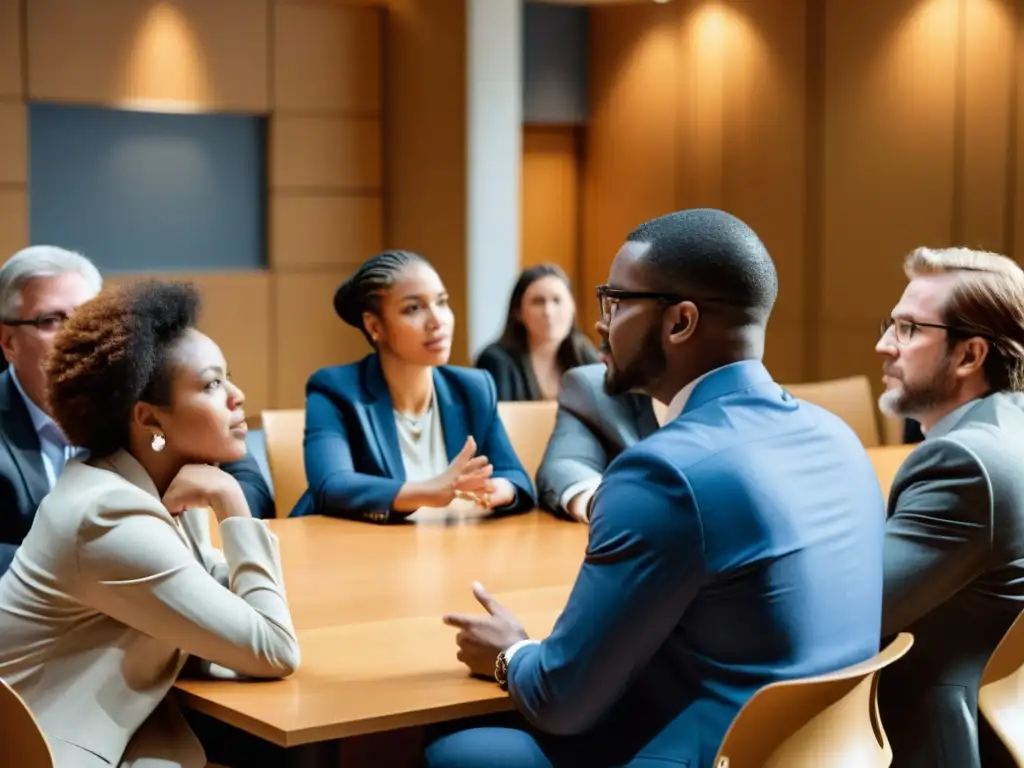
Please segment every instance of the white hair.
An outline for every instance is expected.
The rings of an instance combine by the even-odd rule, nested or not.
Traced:
[[[0,268],[0,319],[12,319],[17,317],[21,303],[21,290],[25,283],[33,279],[44,277],[51,277],[70,272],[76,272],[82,275],[96,294],[100,292],[103,283],[101,274],[94,264],[83,255],[54,246],[39,245],[28,247],[19,251],[9,258]]]

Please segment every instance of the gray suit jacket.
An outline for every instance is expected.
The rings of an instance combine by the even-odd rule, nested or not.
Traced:
[[[233,517],[219,524],[223,553],[210,545],[210,511],[192,508],[176,518],[167,512],[149,475],[129,453],[122,452],[89,465],[73,459],[41,504],[32,527],[0,582],[0,677],[21,695],[35,716],[54,754],[56,768],[108,768],[112,766],[201,768],[207,764],[202,749],[167,695],[190,655],[251,677],[280,677],[293,671],[299,663],[299,648],[286,599],[276,537],[263,520]]]
[[[565,513],[560,504],[561,495],[573,485],[585,481],[599,481],[609,463],[627,448],[656,431],[659,427],[649,397],[631,394],[613,397],[604,393],[603,385],[606,368],[603,362],[570,369],[563,375],[558,401],[556,424],[536,476],[537,488],[541,507],[557,514]]]
[[[883,674],[880,689],[882,718],[894,747],[894,766],[969,768],[994,764],[1001,752],[982,723],[980,745],[977,712],[977,690],[985,663],[1024,605],[1024,398],[1017,394],[997,393],[967,404],[937,423],[896,474],[889,497],[885,552],[883,636],[909,630],[916,638],[910,654]]]

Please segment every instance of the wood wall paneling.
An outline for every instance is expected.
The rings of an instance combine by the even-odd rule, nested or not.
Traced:
[[[18,186],[0,186],[0,259],[5,259],[17,251],[28,245],[28,204],[27,193],[24,187]]]
[[[850,346],[855,341],[873,348],[878,319],[888,314],[904,287],[901,263],[906,252],[919,245],[946,246],[951,242],[954,198],[956,78],[958,0],[898,0],[870,5],[831,0],[826,5],[823,245],[821,270],[823,312],[819,374],[825,378],[865,372],[863,361],[872,354]]]
[[[724,208],[748,223],[760,237],[773,257],[779,277],[779,297],[773,313],[774,322],[802,328],[807,313],[806,250],[807,76],[806,47],[806,0],[776,0],[770,3],[753,3],[734,0],[721,9],[723,82],[722,164],[722,199]],[[802,366],[794,364],[804,356],[805,338],[798,333],[786,333],[777,341],[793,347],[780,353],[787,362],[787,380],[794,381],[805,374]]]
[[[573,283],[578,302],[581,294],[592,295],[592,286],[581,286],[578,269],[580,212],[579,131],[575,126],[528,125],[524,126],[521,193],[521,266],[525,268],[543,263],[552,263],[561,267]]]
[[[320,268],[336,269],[341,264],[357,263],[382,250],[382,202],[380,197],[290,195],[285,192],[272,195],[270,202],[270,265],[277,270]]]
[[[679,9],[673,3],[590,8],[589,71],[591,115],[588,130],[584,187],[585,220],[583,230],[583,256],[580,282],[587,287],[606,282],[612,260],[629,232],[645,220],[676,210],[678,203],[677,170],[677,123],[679,67]],[[581,323],[589,330],[597,320],[596,301],[582,303]]]
[[[807,330],[806,323],[801,320],[791,320],[778,316],[773,316],[768,326],[765,349],[764,362],[776,381],[788,383],[793,382],[802,382],[807,380],[806,365],[806,346]]]
[[[677,47],[679,60],[675,76],[677,145],[676,168],[678,194],[675,208],[724,207],[724,186],[726,99],[725,88],[731,42],[737,22],[737,14],[730,4],[690,0],[677,5],[680,15]]]
[[[467,317],[466,289],[467,231],[466,3],[462,0],[391,0],[386,18],[384,136],[387,161],[385,186],[385,247],[405,248],[420,252],[434,264],[450,291],[453,310],[460,322]],[[452,363],[468,363],[468,333],[455,333]]]
[[[270,175],[272,188],[279,189],[350,191],[379,189],[382,184],[381,127],[377,118],[285,116],[275,116],[271,119]]]
[[[1008,185],[1011,199],[1010,231],[1008,236],[1011,246],[1011,254],[1018,263],[1024,264],[1024,13],[1019,13],[1016,22],[1017,42],[1014,72],[1014,129],[1012,138],[1014,150],[1008,160],[1013,172],[1011,181]]]
[[[378,9],[319,3],[278,3],[274,10],[275,50],[274,55],[275,111],[338,112],[375,115],[379,113],[381,102],[381,38],[382,14]]]
[[[1010,253],[1008,184],[1011,178],[1011,124],[1013,101],[1015,54],[1015,0],[985,0],[976,3],[969,0],[962,5],[961,53],[962,57],[958,71],[963,100],[959,107],[963,134],[960,172],[962,188],[958,200],[961,208],[954,237],[957,244],[1004,253]]]
[[[350,361],[367,350],[360,336],[333,316],[330,297],[341,276],[383,246],[384,212],[381,119],[384,3],[307,0],[127,0],[98,4],[89,0],[33,0],[25,24],[30,62],[29,98],[98,105],[267,113],[273,109],[269,142],[269,227],[272,272],[163,276],[196,281],[205,298],[203,328],[222,345],[253,414],[267,407],[302,406],[304,380],[319,366]],[[415,115],[416,135],[430,140],[404,172],[426,173],[414,196],[403,196],[401,210],[409,211],[444,197],[438,178],[464,183],[464,167],[452,162],[465,145],[456,127],[463,75],[464,11],[459,0],[450,0],[446,13],[427,12],[412,0],[391,24],[421,47],[401,53],[413,80],[396,94],[400,115]],[[0,106],[0,248],[9,253],[25,245],[28,234],[23,106]],[[20,0],[0,0],[0,99],[22,100]],[[464,275],[464,246],[445,252],[443,245],[465,229],[454,216],[427,221],[444,234],[436,239],[450,280],[457,283]],[[433,108],[438,93],[449,100],[437,130],[450,143],[447,155],[423,126],[424,102]],[[423,67],[420,55],[436,66]],[[240,296],[247,311],[238,313]],[[434,95],[419,90],[426,83]]]
[[[675,210],[705,206],[723,208],[745,220],[759,233],[776,260],[781,287],[772,334],[775,343],[787,346],[772,353],[781,374],[794,381],[805,373],[806,344],[802,332],[806,309],[806,103],[807,81],[805,0],[763,4],[690,0],[666,6],[631,6],[591,10],[591,54],[592,112],[586,157],[585,256],[582,271],[587,285],[603,282],[614,254],[628,232],[642,221]],[[590,321],[597,311],[589,308]]]
[[[883,360],[879,354],[874,351],[879,338],[879,327],[877,323],[845,324],[834,323],[826,324],[823,330],[820,352],[820,379],[824,380],[854,375],[867,375],[876,396],[882,393],[881,373]],[[893,301],[894,305],[899,297],[898,292]]]
[[[274,375],[275,408],[300,408],[304,406],[306,380],[321,367],[353,362],[371,351],[361,333],[338,318],[333,309],[333,295],[338,285],[358,265],[352,264],[335,271],[306,274],[282,273],[276,276],[274,295],[274,342],[276,353]]]
[[[27,121],[25,105],[13,102],[0,102],[0,184],[27,184]]]
[[[22,43],[21,0],[0,0],[0,99],[21,99],[23,95],[22,62]]]
[[[674,209],[704,205],[723,206],[752,225],[772,252],[780,274],[780,297],[770,330],[767,357],[780,380],[796,380],[798,371],[824,378],[863,372],[878,386],[877,323],[897,301],[906,283],[901,267],[904,255],[914,247],[958,244],[1006,252],[1024,260],[1024,165],[1020,105],[1024,103],[1024,20],[1017,0],[902,0],[863,4],[829,0],[819,5],[800,0],[753,3],[746,0],[683,0],[660,7],[645,5],[591,9],[591,119],[584,167],[585,185],[583,282],[599,283],[624,233],[644,219]]]
[[[233,381],[241,387],[246,397],[245,407],[247,414],[255,420],[261,411],[271,406],[270,380],[272,343],[271,322],[271,276],[266,272],[253,272],[227,273],[194,273],[146,275],[114,275],[107,278],[106,285],[120,285],[154,277],[158,279],[191,282],[199,289],[203,303],[199,329],[212,338],[221,348],[229,367]]]
[[[269,0],[120,0],[111,3],[92,0],[33,0],[28,4],[27,33],[30,99],[112,105],[127,104],[184,106],[259,113],[268,111]]]
[[[332,7],[373,7],[385,9],[391,4],[391,0],[273,0],[280,5],[302,5],[317,4]]]

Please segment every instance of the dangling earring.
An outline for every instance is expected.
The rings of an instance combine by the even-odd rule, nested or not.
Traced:
[[[161,452],[164,448],[166,444],[166,440],[163,434],[155,433],[151,440],[151,447],[154,452]]]

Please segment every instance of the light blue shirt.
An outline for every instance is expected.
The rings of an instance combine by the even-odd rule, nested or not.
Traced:
[[[27,409],[32,424],[39,439],[43,463],[47,478],[48,485],[51,490],[68,460],[79,457],[83,452],[78,448],[70,444],[63,432],[53,419],[28,397],[19,381],[14,368],[10,367],[11,378]]]

